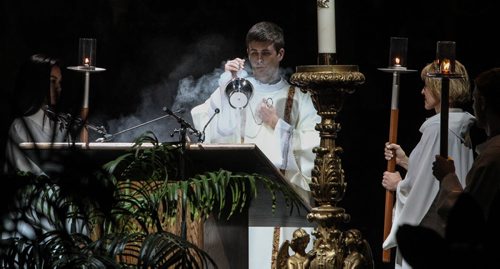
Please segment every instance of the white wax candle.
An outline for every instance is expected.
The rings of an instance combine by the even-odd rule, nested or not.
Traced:
[[[326,2],[327,7],[320,7],[319,4],[317,8],[318,26],[318,53],[336,53],[336,42],[335,19],[335,5],[334,0],[330,0]]]

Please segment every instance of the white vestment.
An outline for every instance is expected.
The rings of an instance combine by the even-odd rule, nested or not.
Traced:
[[[251,77],[247,77],[246,72],[239,72],[238,77],[247,79],[253,86],[253,94],[245,108],[237,109],[231,107],[224,91],[231,78],[231,72],[224,72],[219,79],[219,86],[206,102],[193,108],[191,112],[195,128],[202,131],[217,108],[221,110],[206,127],[204,143],[251,143],[256,145],[277,168],[285,170],[285,177],[289,182],[306,191],[310,192],[311,173],[316,155],[312,152],[313,148],[319,146],[320,139],[319,132],[315,130],[316,124],[320,123],[321,119],[313,105],[310,94],[295,88],[290,119],[290,124],[283,120],[290,84],[282,79],[275,84],[263,84]],[[271,263],[273,227],[249,227],[249,268],[270,268]],[[264,124],[258,114],[259,107],[264,99],[274,106],[280,119],[274,129]],[[299,227],[281,227],[280,232],[280,245],[286,240],[291,240],[293,231]],[[313,229],[304,227],[310,233]]]
[[[48,117],[42,108],[34,114],[20,118],[15,119],[12,123],[9,130],[9,136],[6,147],[6,156],[10,166],[6,165],[5,170],[12,168],[21,171],[34,173],[36,175],[47,175],[47,171],[51,169],[59,169],[59,167],[49,167],[50,164],[38,159],[36,154],[29,155],[19,148],[19,143],[28,142],[63,142],[67,140],[68,136],[67,129],[58,122],[53,120]],[[31,225],[24,222],[19,222],[14,232],[1,234],[1,238],[6,238],[22,235],[29,238],[34,238],[35,234]],[[41,218],[35,217],[38,215],[34,213],[32,215],[28,214],[28,218],[35,223],[42,225],[45,232],[54,230],[55,228],[52,224]],[[46,195],[52,197],[53,193],[49,188],[41,191],[41,195],[33,198],[38,202],[29,201],[38,206],[43,206],[47,199]],[[66,226],[69,232],[71,227],[76,227],[77,231],[87,233],[88,232],[85,226],[84,228],[80,219],[75,220],[68,218]],[[47,212],[47,209],[40,208],[34,211],[41,212]]]
[[[31,172],[37,175],[45,174],[40,167],[40,160],[34,160],[29,157],[19,149],[18,144],[24,142],[63,142],[67,136],[66,130],[62,131],[57,123],[47,117],[43,109],[41,109],[32,115],[15,119],[11,125],[9,131],[9,138],[6,147],[6,157],[11,166],[21,171]]]
[[[312,151],[314,147],[319,146],[320,137],[314,126],[322,120],[314,107],[309,93],[305,93],[296,88],[293,101],[290,124],[286,123],[283,119],[290,84],[283,79],[275,84],[263,84],[251,77],[246,78],[254,87],[253,95],[250,99],[248,105],[242,109],[236,109],[231,107],[225,94],[220,92],[230,80],[231,76],[230,72],[226,72],[221,75],[219,86],[206,102],[193,108],[191,112],[195,129],[202,130],[217,108],[221,112],[210,122],[205,131],[205,143],[251,143],[256,145],[277,168],[286,170],[285,177],[292,183],[303,189],[308,191],[313,163],[316,156]],[[258,114],[258,109],[263,100],[269,100],[276,109],[280,119],[274,129],[264,124]]]
[[[397,247],[396,237],[396,233],[399,227],[404,224],[415,225],[419,225],[425,215],[429,209],[439,190],[439,183],[432,173],[432,165],[436,155],[440,154],[440,114],[436,114],[425,121],[420,128],[422,135],[420,140],[409,156],[408,169],[405,177],[398,185],[395,195],[396,199],[391,230],[383,245],[383,249],[388,249],[393,247]],[[454,160],[458,177],[463,187],[465,187],[465,180],[467,173],[471,167],[473,162],[473,153],[468,136],[470,128],[474,122],[475,118],[470,114],[457,109],[450,109],[449,115],[448,146],[448,155]],[[411,268],[402,258],[398,250],[396,256],[396,268]]]

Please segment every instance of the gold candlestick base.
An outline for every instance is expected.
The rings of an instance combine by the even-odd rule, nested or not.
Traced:
[[[371,250],[366,240],[362,239],[360,231],[353,228],[343,232],[338,228],[340,223],[349,222],[350,217],[343,208],[337,207],[337,203],[344,197],[346,186],[344,174],[339,156],[342,152],[342,148],[336,145],[335,140],[340,129],[340,123],[335,122],[336,117],[342,108],[343,103],[347,94],[352,94],[358,86],[364,84],[365,78],[356,65],[310,65],[297,67],[297,72],[291,76],[291,83],[301,88],[301,90],[310,92],[314,106],[321,117],[321,122],[316,125],[316,130],[320,131],[320,145],[313,150],[316,154],[315,164],[312,173],[311,191],[316,205],[306,218],[311,222],[315,222],[319,225],[314,229],[313,234],[316,238],[313,245],[313,249],[308,255],[308,262],[297,264],[298,268],[326,269],[335,268],[349,268],[355,264],[359,264],[361,268],[373,268],[374,265]],[[288,264],[293,263],[295,259],[289,259]]]

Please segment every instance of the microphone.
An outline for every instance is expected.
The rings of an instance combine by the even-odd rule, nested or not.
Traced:
[[[60,123],[60,126],[61,130],[64,129],[72,129],[70,128],[78,129],[83,124],[83,120],[79,117],[73,117],[70,113],[66,113],[60,112],[58,113],[51,109],[50,106],[46,105],[42,108],[48,117],[55,121]]]
[[[175,111],[172,111],[165,106],[161,109],[165,112],[170,113],[181,114],[185,113],[185,109],[184,108],[180,108]]]
[[[110,141],[113,137],[113,135],[111,134],[105,134],[104,136],[99,138],[94,141],[97,142],[101,142],[99,143]]]
[[[139,124],[126,129],[125,129],[113,134],[108,134],[104,126],[98,127],[88,124],[88,127],[96,131],[104,137],[102,137],[97,139],[96,142],[106,142],[111,140],[116,136],[121,134],[143,126],[157,121],[167,117],[171,116],[172,110],[171,112],[168,108],[164,107],[162,111],[167,111],[167,109],[170,113]]]
[[[219,108],[215,108],[214,112],[207,123],[205,125],[202,131],[202,133],[200,137],[199,138],[199,142],[202,143],[204,142],[205,138],[205,131],[210,122],[212,121],[215,116],[216,115],[221,112]]]
[[[165,107],[163,107],[163,111],[164,111],[169,115],[175,118],[181,125],[181,130],[177,130],[177,131],[186,130],[190,130],[191,134],[193,134],[199,137],[202,135],[200,131],[197,130],[186,121],[182,118],[175,114],[176,112],[171,111],[169,108]],[[178,110],[181,111],[182,111],[182,109]],[[173,135],[174,134],[170,135],[173,136]]]

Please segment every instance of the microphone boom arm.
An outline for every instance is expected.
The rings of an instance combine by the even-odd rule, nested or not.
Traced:
[[[203,143],[205,140],[205,131],[207,127],[209,124],[218,113],[220,113],[220,109],[218,108],[217,107],[214,111],[214,115],[213,113],[212,115],[205,125],[201,134],[198,141],[199,143]]]
[[[185,140],[185,136],[186,130],[189,130],[191,135],[192,134],[196,136],[197,136],[200,141],[202,134],[202,133],[194,128],[194,127],[182,118],[178,116],[168,108],[164,107],[163,109],[167,114],[167,116],[171,116],[175,118],[181,126],[180,130],[174,130],[174,133],[179,132],[181,136],[181,139]],[[173,136],[173,135],[174,134],[170,135]]]

